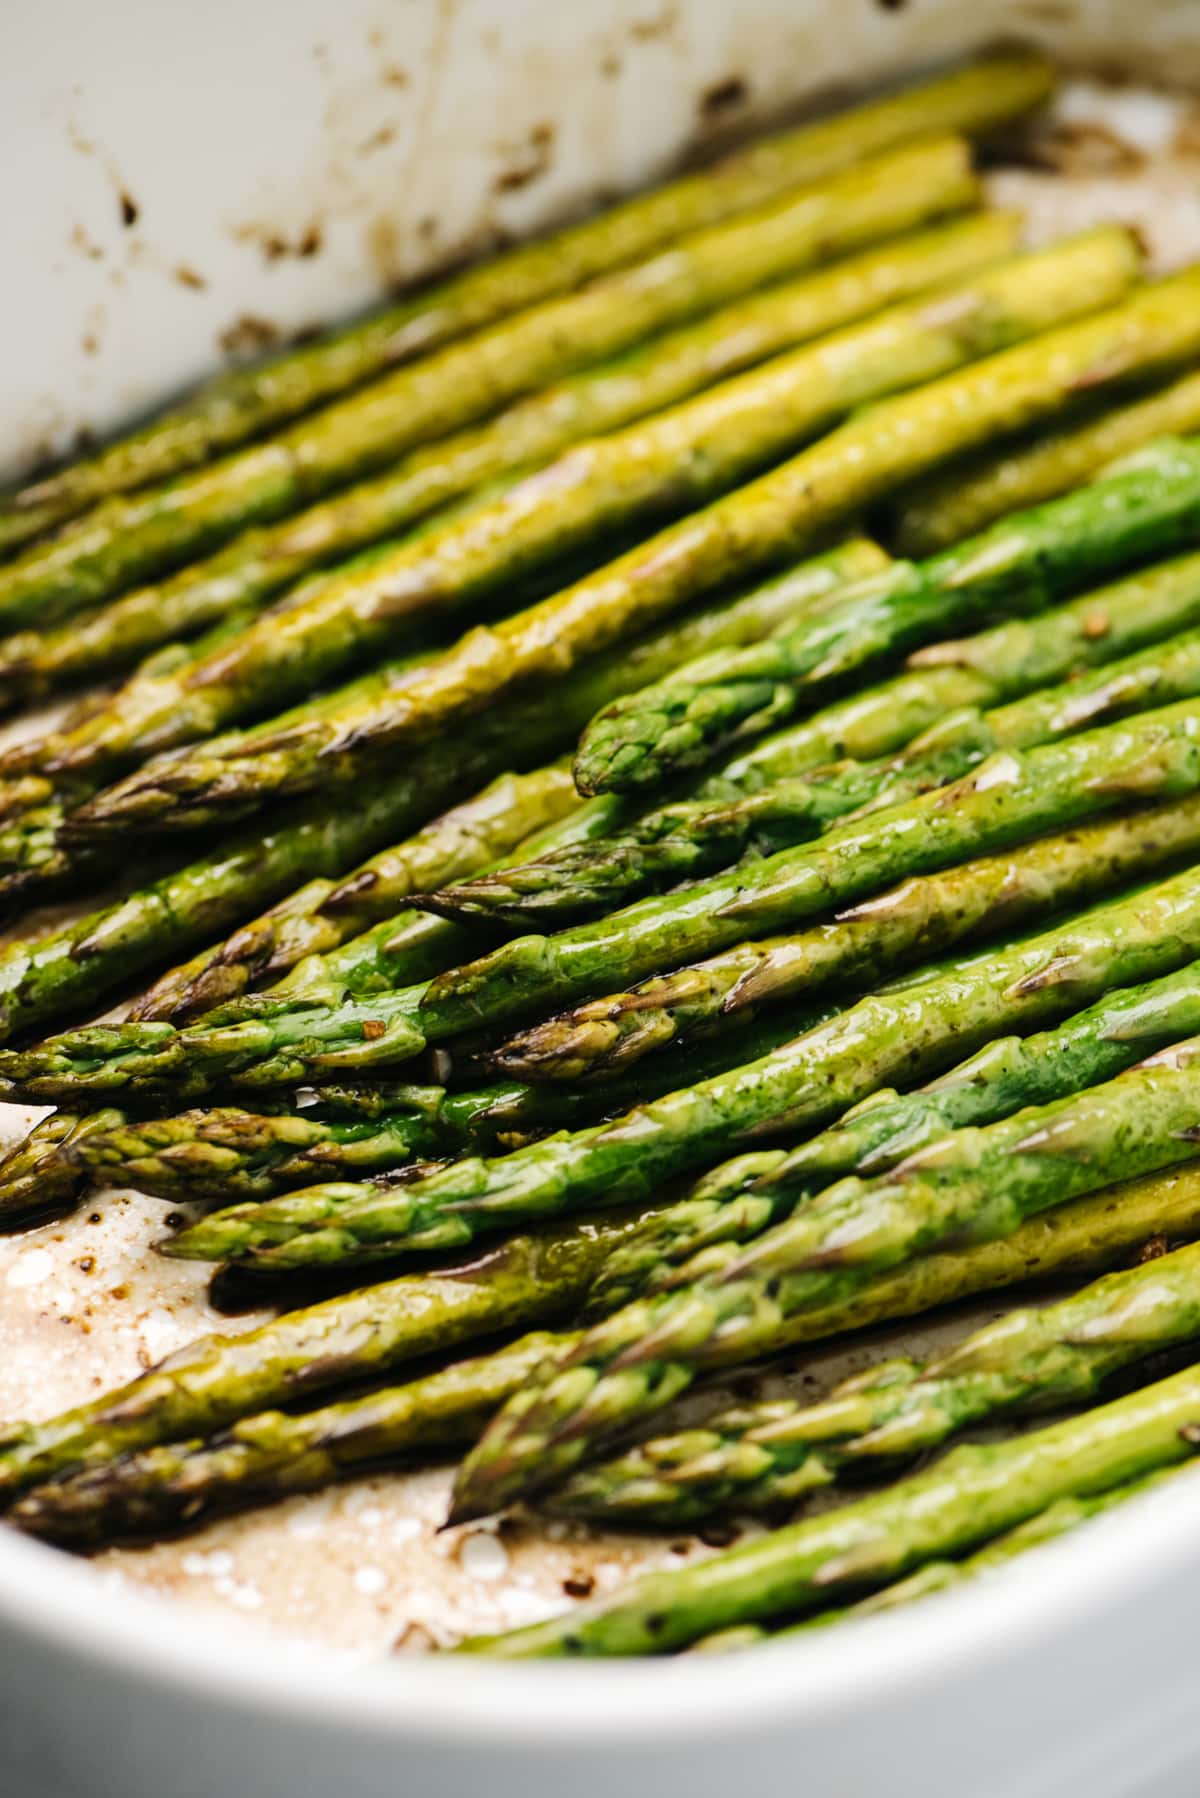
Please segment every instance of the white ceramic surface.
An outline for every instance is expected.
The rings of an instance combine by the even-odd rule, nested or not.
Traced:
[[[0,5],[0,165],[7,249],[0,315],[0,456],[18,464],[115,421],[211,366],[220,343],[245,344],[365,305],[385,284],[498,231],[526,231],[668,166],[689,148],[837,83],[862,84],[957,53],[1000,32],[1038,38],[1080,62],[1200,84],[1200,4],[1195,0],[912,0],[901,8],[859,0],[429,0],[109,0]],[[104,1586],[91,1569],[0,1533],[0,1795],[15,1798],[224,1798],[224,1794],[512,1794],[632,1792],[704,1798],[749,1784],[772,1795],[794,1783],[840,1798],[894,1791],[979,1798],[1195,1792],[1200,1757],[1191,1642],[1200,1575],[1200,1473],[984,1586],[857,1631],[733,1660],[643,1667],[504,1667],[415,1658],[377,1663],[333,1657],[243,1623]]]

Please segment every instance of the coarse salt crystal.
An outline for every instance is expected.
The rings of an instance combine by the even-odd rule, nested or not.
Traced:
[[[509,1558],[506,1549],[496,1536],[484,1531],[475,1531],[466,1536],[458,1546],[458,1558],[463,1569],[471,1578],[487,1581],[498,1580],[507,1571]]]
[[[54,1272],[54,1259],[48,1250],[39,1248],[24,1252],[11,1266],[6,1276],[6,1285],[17,1288],[28,1288],[39,1284]]]

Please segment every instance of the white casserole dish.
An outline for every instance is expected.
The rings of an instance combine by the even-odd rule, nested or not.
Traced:
[[[499,230],[525,231],[665,169],[699,139],[770,116],[834,85],[860,86],[955,55],[1004,33],[1042,41],[1069,61],[1200,88],[1200,0],[890,0],[573,0],[264,0],[185,7],[176,0],[47,0],[0,14],[0,124],[8,253],[0,341],[0,455],[18,463],[117,421],[213,366],[214,340],[246,343],[350,312],[392,281]],[[1200,1579],[1200,1472],[983,1586],[862,1629],[729,1660],[630,1667],[495,1667],[476,1661],[334,1657],[236,1618],[158,1602],[0,1531],[0,1795],[39,1798],[308,1794],[609,1792],[617,1783],[664,1798],[706,1798],[748,1781],[770,1794],[800,1779],[819,1794],[925,1793],[929,1798],[1195,1792],[1200,1750],[1189,1637]],[[1074,217],[1119,203],[1102,181],[1088,190]],[[100,1358],[104,1312],[89,1343],[74,1337],[70,1355]],[[0,1358],[5,1316],[26,1284],[0,1285]],[[182,1334],[204,1326],[184,1292]]]

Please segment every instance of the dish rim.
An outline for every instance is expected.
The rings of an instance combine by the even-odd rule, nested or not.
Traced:
[[[730,1678],[730,1660],[723,1656],[657,1662],[655,1679],[646,1680],[646,1661],[517,1663],[416,1654],[363,1662],[241,1618],[218,1617],[183,1599],[122,1590],[119,1607],[110,1603],[91,1565],[5,1530],[0,1531],[0,1625],[66,1651],[78,1661],[135,1679],[142,1689],[175,1688],[195,1700],[290,1722],[466,1747],[482,1743],[509,1749],[597,1743],[671,1743],[745,1735],[776,1721],[794,1729],[844,1712],[862,1717],[875,1699],[933,1690],[1035,1647],[1044,1654],[1054,1640],[1133,1600],[1152,1603],[1166,1578],[1178,1580],[1200,1561],[1199,1466],[1189,1478],[1186,1463],[1178,1479],[1007,1567],[1001,1574],[868,1624],[755,1649],[753,1680]],[[1171,1543],[1171,1556],[1146,1556],[1147,1540]],[[547,1681],[554,1680],[554,1704],[546,1706]],[[463,1706],[465,1668],[471,1703]]]

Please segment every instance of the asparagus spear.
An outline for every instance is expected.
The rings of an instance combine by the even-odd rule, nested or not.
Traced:
[[[252,984],[274,982],[291,969],[286,990],[370,992],[416,978],[475,950],[469,939],[432,918],[401,907],[420,881],[405,844],[380,851],[342,880],[312,880],[264,914],[152,985],[131,1012],[135,1018],[180,1021],[235,998]],[[517,744],[531,737],[556,748],[587,709],[592,693],[636,680],[638,667],[664,665],[694,640],[745,641],[783,625],[849,576],[884,563],[883,553],[864,539],[855,539],[736,599],[698,613],[690,620],[649,634],[621,656],[611,653],[577,672],[554,691],[552,707],[542,700],[503,708],[488,741],[487,761],[509,753],[502,746],[506,728]],[[542,848],[584,839],[617,819],[611,800],[581,807],[528,846]]]
[[[901,92],[754,144],[706,171],[681,178],[442,281],[362,323],[206,385],[194,398],[88,458],[11,496],[0,513],[0,549],[9,548],[108,494],[130,490],[197,464],[390,368],[647,255],[685,235],[766,202],[795,184],[822,180],[911,137],[959,129],[980,135],[1042,103],[1054,84],[1049,64],[1031,52],[997,54]]]
[[[1151,597],[1156,586],[1181,603],[1167,609],[1200,618],[1200,559],[1198,555],[1127,583],[1110,612],[1100,594],[1071,608],[1077,640],[1086,645],[1076,660],[1102,663],[1093,673],[1043,689],[1026,699],[984,711],[964,707],[912,742],[899,757],[841,763],[746,794],[687,800],[653,810],[617,833],[554,848],[532,860],[481,874],[423,897],[419,903],[447,918],[492,918],[528,926],[598,914],[641,895],[728,865],[748,853],[766,854],[812,837],[849,812],[893,804],[966,773],[989,752],[1037,745],[1122,716],[1200,694],[1200,632],[1191,630],[1119,658],[1121,629],[1111,629],[1113,612],[1129,612],[1130,635],[1154,635],[1153,619],[1134,602]],[[1046,638],[1064,621],[1052,613],[1035,620],[1027,635]],[[1064,660],[1068,645],[1061,627],[1055,647]],[[1042,663],[1030,656],[1025,666],[1036,671]]]
[[[927,1561],[917,1572],[838,1612],[818,1613],[796,1629],[825,1626],[845,1620],[857,1621],[959,1586],[1009,1564],[1015,1557],[1066,1535],[1084,1523],[1170,1480],[1174,1469],[1165,1469],[1090,1496],[1062,1498],[964,1560]],[[1184,1440],[1193,1440],[1185,1430]]]
[[[1037,1104],[1113,1077],[1141,1055],[1193,1035],[1200,1026],[1200,968],[1191,963],[1173,974],[1107,995],[1049,1032],[999,1038],[925,1087],[907,1096],[883,1090],[857,1107],[822,1137],[791,1152],[776,1172],[790,1184],[824,1182],[855,1171],[869,1177],[893,1165],[947,1131],[993,1121],[1024,1105]]]
[[[520,1218],[599,1202],[632,1202],[664,1181],[711,1163],[748,1140],[823,1124],[900,1069],[911,1076],[948,1060],[948,1031],[959,1030],[977,1044],[999,1023],[1059,1016],[1073,1003],[1054,980],[1027,993],[1019,968],[1041,977],[1053,933],[1015,949],[993,951],[913,985],[860,1000],[839,1018],[804,1033],[770,1055],[638,1106],[609,1124],[556,1137],[496,1161],[462,1161],[391,1195],[347,1185],[319,1186],[260,1207],[219,1212],[171,1243],[169,1253],[210,1259],[247,1258],[268,1267],[345,1262],[461,1242]],[[1134,980],[1191,958],[1179,937],[1146,950],[1140,939],[1140,918],[1168,906],[1178,917],[1187,903],[1188,880],[1181,876],[1145,899],[1117,903],[1111,916],[1127,919],[1136,943],[1128,961],[1115,960],[1107,944],[1099,953],[1111,979],[1123,971]],[[1084,940],[1103,936],[1104,907],[1079,925]],[[1020,990],[993,989],[1002,969],[1007,969]],[[978,1019],[963,1010],[967,993],[978,1009]],[[1074,978],[1079,956],[1068,954],[1065,965]]]
[[[418,1001],[416,1017],[430,1039],[513,1016],[512,982],[519,969],[521,1010],[541,1008],[571,991],[596,990],[616,965],[635,975],[685,961],[689,954],[746,940],[755,927],[797,923],[884,887],[889,880],[952,866],[965,855],[1026,841],[1040,829],[1062,828],[1136,796],[1145,799],[1189,791],[1190,738],[1200,716],[1194,700],[1027,751],[1003,751],[956,783],[830,830],[822,839],[690,886],[683,895],[646,899],[597,924],[583,924],[549,937],[523,937],[437,979]],[[396,1011],[413,1010],[398,994]]]
[[[142,1125],[101,1126],[91,1140],[53,1155],[64,1206],[82,1183],[84,1167],[180,1202],[196,1198],[259,1199],[318,1178],[351,1178],[414,1158],[513,1145],[548,1128],[573,1127],[670,1089],[677,1080],[674,1061],[664,1054],[630,1078],[548,1089],[507,1082],[480,1093],[444,1095],[438,1088],[386,1087],[371,1107],[359,1093],[349,1123],[338,1088],[320,1088],[320,1107],[299,1119],[204,1111]],[[873,972],[900,956],[907,941],[927,953],[985,924],[1009,926],[1148,872],[1200,843],[1200,804],[1190,800],[1181,807],[1154,809],[909,885],[901,918],[867,909],[841,932],[858,939],[831,963],[843,986],[855,965]],[[1047,1039],[1007,1039],[977,1058],[996,1078],[981,1086],[965,1068],[961,1094],[948,1074],[946,1091],[897,1100],[894,1127],[885,1110],[866,1113],[856,1134],[850,1119],[794,1153],[807,1184],[818,1184],[813,1164],[829,1165],[828,1177],[856,1170],[851,1143],[883,1140],[893,1127],[902,1146],[945,1124],[980,1122],[1072,1086],[1051,1084],[1060,1066],[1070,1066],[1075,1086],[1113,1074],[1137,1055],[1194,1031],[1189,967],[1143,995],[1122,993]],[[665,1211],[657,1230],[614,1252],[596,1285],[614,1307],[650,1284],[661,1284],[711,1240],[746,1239],[775,1219],[785,1185],[777,1179],[763,1197],[744,1191],[751,1179],[777,1168],[783,1151],[759,1151]],[[795,1035],[802,1022],[791,1007],[722,1031],[714,1041],[688,1044],[688,1074],[693,1081],[764,1054]],[[20,1219],[29,1197],[20,1183],[8,1204],[0,1166],[0,1212]],[[1088,1033],[1107,1028],[1106,1018],[1120,1034],[1091,1043]],[[820,962],[810,959],[808,986],[819,986]]]
[[[1065,1536],[1083,1524],[1171,1479],[1176,1470],[1168,1468],[1090,1496],[1063,1498],[963,1559],[926,1561],[915,1572],[855,1602],[805,1617],[800,1623],[778,1629],[756,1624],[739,1625],[698,1640],[688,1653],[725,1653],[804,1634],[814,1629],[859,1621],[955,1588],[1005,1566],[1021,1554]]]
[[[978,214],[854,256],[819,273],[769,289],[606,363],[531,395],[484,423],[414,452],[383,474],[329,498],[280,523],[244,532],[209,559],[49,631],[32,629],[0,641],[0,692],[25,700],[130,664],[157,644],[190,635],[238,609],[247,621],[270,597],[308,573],[403,528],[474,489],[542,462],[581,439],[615,430],[792,346],[943,281],[959,278],[1014,251],[1018,222],[1012,214]]]
[[[9,788],[21,788],[13,803],[44,807],[40,814],[30,813],[35,828],[19,859],[27,871],[0,881],[0,897],[23,897],[26,888],[52,882],[79,860],[79,846],[65,842],[65,815],[113,776],[138,761],[164,732],[176,729],[175,709],[180,697],[172,672],[165,668],[160,679],[149,675],[126,684],[111,707],[101,708],[73,727],[30,744],[18,744],[0,756],[0,772],[9,774]],[[648,631],[625,651],[630,669],[663,672],[699,644],[752,642],[840,581],[871,572],[885,561],[882,551],[857,538],[735,601],[697,611],[692,619]],[[536,720],[550,752],[560,749],[586,718],[577,713],[573,701],[586,695],[591,682],[605,696],[626,682],[626,664],[613,652],[595,659],[593,675],[584,665],[559,685],[558,697],[570,724],[545,733],[545,702],[517,703],[508,725],[520,740]],[[511,761],[511,751],[501,759],[484,763],[484,773],[495,773]],[[5,859],[13,859],[13,845],[4,841]],[[26,792],[32,783],[39,787],[35,796]],[[337,702],[327,695],[321,705]]]
[[[826,1130],[791,1150],[769,1149],[746,1154],[722,1165],[661,1214],[655,1226],[615,1251],[588,1295],[601,1316],[638,1294],[689,1283],[707,1271],[705,1252],[717,1244],[750,1242],[816,1192],[846,1174],[875,1177],[951,1130],[995,1122],[1026,1106],[1044,1104],[1114,1077],[1148,1054],[1194,1034],[1200,1026],[1200,967],[1191,962],[1173,974],[1108,994],[1053,1028],[1025,1037],[1001,1036],[924,1088],[903,1095],[885,1088],[873,1093]],[[92,1150],[87,1142],[75,1154],[86,1157]]]
[[[378,1377],[394,1367],[504,1330],[525,1329],[569,1315],[611,1247],[638,1224],[635,1213],[512,1237],[483,1256],[349,1292],[282,1315],[245,1334],[200,1337],[130,1383],[44,1422],[16,1423],[0,1432],[0,1504],[27,1487],[74,1467],[100,1465],[129,1450],[212,1431],[270,1405],[293,1404],[330,1386]]]
[[[1030,687],[1057,679],[1070,668],[1055,660],[1047,640],[1066,630],[1065,656],[1072,661],[1099,654],[1110,631],[1117,655],[1132,647],[1129,607],[1153,619],[1160,601],[1168,597],[1176,577],[1170,565],[1160,573],[1153,567],[1104,592],[1104,606],[1092,611],[1085,596],[1075,610],[1063,605],[1041,619],[1018,617],[966,638],[927,645],[910,655],[904,672],[844,698],[742,749],[696,788],[700,796],[726,799],[763,788],[840,759],[868,760],[902,749],[920,733],[956,709],[1002,704],[1027,677]],[[1145,561],[1191,543],[1196,514],[1181,516],[1177,528],[1166,517],[1173,502],[1187,515],[1190,502],[1183,497],[1189,463],[1194,477],[1200,475],[1196,447],[1168,440],[1148,448],[1118,485],[1104,484],[1105,516],[1133,519],[1151,500],[1150,482],[1160,481],[1158,532],[1143,512],[1144,533],[1139,544],[1111,545],[1091,571],[1092,580],[1112,573],[1123,563]],[[983,566],[994,565],[1000,576],[1020,558],[1020,533],[1029,529],[1033,514],[1025,513],[975,541]],[[1038,557],[1056,593],[1080,576],[1065,573],[1065,560],[1046,541]],[[1064,545],[1073,533],[1068,510],[1041,513],[1043,529],[1059,517]],[[1077,520],[1074,530],[1098,549],[1092,527]],[[958,578],[981,578],[964,560]],[[1157,613],[1165,636],[1171,628],[1170,612]]]
[[[16,1223],[25,1224],[71,1208],[86,1178],[71,1156],[90,1135],[115,1128],[125,1120],[121,1112],[107,1108],[79,1117],[55,1112],[39,1121],[24,1139],[5,1152],[0,1161],[0,1229]]]
[[[1035,919],[1050,906],[1081,902],[1193,853],[1200,808],[1190,799],[1134,812],[915,880],[835,914],[833,920],[784,937],[745,941],[724,952],[580,1006],[513,1035],[490,1053],[494,1068],[515,1077],[576,1083],[625,1071],[682,1039],[690,1046],[738,1019],[830,987],[872,983],[918,956],[941,953],[959,942]]]
[[[406,767],[372,784],[366,802],[353,806],[320,802],[285,813],[271,833],[256,830],[225,841],[182,870],[31,945],[17,942],[0,951],[0,1037],[47,1024],[110,995],[119,985],[231,925],[306,879],[342,874],[369,853],[427,817],[438,804],[452,803],[517,761],[538,762],[562,749],[600,699],[663,670],[701,645],[751,641],[849,573],[877,561],[881,552],[857,539],[756,589],[647,632],[628,648],[597,657],[547,693],[518,696],[461,736],[444,738],[411,758]]]
[[[481,869],[493,864],[505,851],[525,842],[577,842],[579,834],[569,821],[580,808],[567,765],[560,761],[524,775],[501,774],[478,794],[431,821],[407,840],[382,852],[396,896],[421,888],[433,868]],[[352,914],[329,918],[320,910],[339,884],[335,877],[308,882],[262,916],[153,984],[130,1011],[134,1018],[180,1017],[202,1012],[237,995],[252,983],[269,982],[305,954],[319,954],[358,934],[359,919]],[[443,967],[434,947],[431,959],[408,978]],[[446,933],[451,944],[458,940],[453,932]]]
[[[75,1548],[97,1547],[117,1536],[146,1536],[195,1524],[203,1516],[325,1486],[355,1471],[414,1452],[454,1449],[463,1445],[560,1338],[535,1332],[492,1354],[460,1362],[395,1388],[298,1416],[279,1411],[263,1411],[236,1422],[209,1442],[194,1440],[141,1449],[68,1478],[33,1488],[8,1511],[6,1521],[30,1533]]]
[[[494,626],[469,633],[415,681],[376,706],[353,707],[292,731],[251,732],[243,755],[187,756],[144,771],[80,813],[79,826],[100,831],[116,821],[189,828],[288,791],[355,778],[400,742],[445,727],[448,721],[492,702],[512,684],[569,668],[575,660],[729,579],[794,553],[846,511],[875,497],[916,463],[926,467],[1008,423],[1049,414],[1079,382],[1105,382],[1147,358],[1152,364],[1200,341],[1200,272],[1192,270],[1092,319],[1057,329],[855,417],[777,469],[662,532],[598,572]],[[221,706],[232,682],[197,668],[187,676],[188,689]],[[841,646],[849,672],[878,654],[856,620],[850,642]],[[510,510],[545,504],[540,476],[509,494]],[[494,543],[494,514],[482,508],[474,518],[479,531],[490,515],[489,542]],[[290,614],[288,630],[307,631],[307,612]],[[927,632],[951,622],[944,614],[927,622]],[[424,561],[437,560],[437,545],[430,544]]]
[[[1193,1246],[1112,1275],[1053,1305],[1009,1313],[927,1362],[889,1361],[843,1383],[817,1404],[784,1399],[723,1412],[704,1425],[645,1441],[619,1458],[579,1470],[546,1502],[552,1514],[670,1525],[693,1523],[722,1510],[768,1511],[875,1462],[914,1456],[987,1419],[1034,1410],[1074,1407],[1089,1403],[1111,1375],[1161,1350],[1183,1345],[1200,1333],[1200,1248]]]
[[[579,843],[605,825],[604,802],[580,802],[563,763],[527,776],[502,776],[481,793],[407,841],[382,851],[357,872],[361,882],[357,904],[331,905],[334,895],[347,884],[331,878],[311,881],[213,947],[171,970],[152,985],[127,1012],[130,1019],[183,1022],[229,1004],[253,987],[267,986],[291,993],[322,992],[330,1002],[423,979],[478,951],[480,940],[469,931],[403,905],[403,897],[422,886],[425,869],[442,846],[465,868],[488,868],[506,859],[497,852],[514,843],[547,849]],[[534,793],[542,779],[553,780],[556,803],[575,804],[554,822],[522,839],[513,834],[531,807],[504,808],[506,793],[519,794],[529,782]]]
[[[695,1334],[687,1338],[687,1352],[702,1358],[712,1333],[747,1329],[753,1354],[765,1345],[753,1335],[810,1302],[821,1302],[873,1272],[922,1252],[952,1232],[1003,1234],[1032,1212],[1124,1177],[1157,1170],[1197,1153],[1187,1121],[1200,1093],[1194,1038],[1107,1083],[987,1126],[970,1127],[935,1141],[872,1182],[849,1177],[820,1192],[807,1206],[756,1240],[728,1267],[733,1248],[717,1253],[729,1291],[719,1293],[711,1305],[711,1329],[697,1348]],[[230,1208],[193,1224],[162,1247],[172,1257],[253,1262],[267,1268],[352,1263],[400,1251],[454,1248],[497,1227],[600,1200],[576,1140],[557,1156],[542,1143],[515,1152],[520,1164],[450,1165],[395,1191],[350,1183],[325,1183],[262,1204]],[[713,1126],[664,1153],[659,1179],[693,1168],[702,1153],[719,1154],[732,1135],[726,1121],[723,1132]],[[661,1127],[653,1108],[670,1111],[670,1102],[651,1101],[630,1124],[628,1116],[598,1131],[632,1131],[650,1113],[647,1140]],[[609,1191],[635,1202],[654,1189],[640,1172]],[[673,1341],[666,1318],[645,1318],[646,1334],[658,1344]],[[685,1299],[680,1307],[684,1330],[694,1329],[697,1307]],[[785,1294],[764,1288],[775,1272],[783,1278]],[[661,1348],[646,1359],[669,1364],[670,1354]],[[560,1161],[553,1189],[543,1169]],[[711,1101],[712,1078],[700,1086],[701,1099]]]
[[[1181,1433],[1200,1410],[1200,1370],[1189,1368],[1114,1402],[1006,1443],[960,1446],[929,1470],[851,1505],[798,1523],[686,1568],[642,1577],[614,1595],[587,1602],[563,1617],[497,1638],[468,1640],[463,1649],[515,1658],[565,1654],[612,1655],[668,1652],[719,1628],[815,1609],[846,1593],[886,1584],[931,1559],[976,1547],[1064,1498],[1091,1496],[1187,1458],[1190,1448]]]
[[[1071,560],[1089,539],[1089,519],[1110,504],[1119,512],[1126,487],[1119,476],[1022,514],[923,564],[896,564],[811,622],[763,650],[717,654],[674,672],[666,680],[614,703],[597,717],[584,735],[576,760],[576,779],[583,792],[626,791],[658,785],[674,770],[703,765],[727,743],[774,725],[816,703],[830,684],[964,620],[977,620],[983,607],[1032,610],[1038,601],[1081,582],[1081,570]],[[1044,538],[1048,559],[1030,584],[1029,538]],[[1123,478],[1133,482],[1170,461],[1175,451],[1167,445],[1163,454]],[[1014,608],[1011,585],[1023,578],[1032,591],[1019,588]]]
[[[0,1081],[34,1102],[116,1090],[166,1092],[195,1097],[219,1085],[276,1086],[298,1080],[335,1077],[349,1068],[397,1065],[429,1045],[602,987],[615,971],[634,978],[699,953],[746,941],[757,926],[795,924],[887,886],[888,881],[952,866],[974,851],[1001,849],[1117,808],[1123,801],[1189,794],[1200,779],[1200,704],[1189,702],[1039,749],[1001,753],[960,782],[831,831],[821,841],[697,883],[681,894],[643,900],[597,925],[580,925],[551,937],[522,937],[424,984],[329,1005],[321,997],[263,995],[184,1030],[156,1023],[94,1026],[55,1037],[28,1051],[0,1051]]]
[[[593,1447],[688,1388],[698,1371],[785,1346],[790,1317],[853,1291],[873,1273],[918,1257],[954,1235],[965,1242],[1002,1236],[1024,1218],[1119,1179],[1170,1166],[1195,1154],[1196,1043],[1193,1039],[1100,1086],[985,1127],[969,1127],[937,1140],[873,1183],[850,1178],[835,1184],[744,1248],[736,1242],[708,1252],[705,1279],[632,1304],[592,1329],[579,1345],[545,1367],[502,1412],[463,1465],[455,1493],[455,1519],[492,1510],[520,1495],[553,1485]]]
[[[47,542],[0,566],[0,619],[8,629],[58,619],[220,544],[244,527],[277,519],[402,453],[493,413],[511,400],[770,281],[884,236],[910,223],[970,205],[979,192],[962,139],[943,138],[895,150],[730,222],[681,237],[657,256],[602,277],[585,288],[517,313],[289,426],[277,436],[157,487],[109,500]],[[1114,297],[1130,284],[1129,254],[1120,277],[1098,285],[1094,305]],[[1068,315],[1088,308],[1082,295]]]
[[[281,1425],[228,1406],[225,1416],[247,1415],[248,1421],[215,1445],[199,1442],[140,1453],[102,1438],[86,1473],[39,1487],[9,1511],[10,1519],[56,1539],[89,1545],[104,1537],[200,1520],[213,1509],[321,1485],[331,1476],[334,1438],[346,1463],[361,1450],[372,1458],[409,1451],[416,1429],[439,1426],[424,1413],[427,1397],[462,1400],[464,1412],[509,1350],[425,1383],[338,1404]],[[934,1256],[874,1279],[854,1300],[801,1320],[814,1339],[928,1310],[983,1290],[999,1290],[1035,1275],[1089,1272],[1114,1265],[1149,1237],[1192,1236],[1200,1229],[1200,1170],[1190,1167],[1122,1187],[1118,1203],[1108,1194],[1076,1201],[1022,1226],[1011,1238]],[[208,1415],[177,1412],[177,1421],[167,1420],[160,1437],[208,1427]],[[63,1466],[86,1453],[89,1438],[76,1436]],[[631,1243],[652,1216],[629,1233]],[[386,1433],[378,1427],[383,1413],[390,1419]]]
[[[969,467],[937,475],[899,501],[894,541],[910,556],[929,556],[981,529],[1006,512],[1041,502],[1094,477],[1099,469],[1157,437],[1200,430],[1200,373],[1188,372],[1122,405],[1108,407],[1053,431],[984,453]]]
[[[87,1177],[120,1182],[172,1201],[261,1199],[326,1178],[359,1178],[466,1152],[502,1153],[552,1131],[620,1114],[641,1098],[671,1090],[678,1076],[667,1058],[646,1076],[573,1091],[501,1082],[476,1090],[448,1091],[444,1087],[389,1083],[369,1093],[320,1090],[319,1101],[302,1112],[257,1114],[234,1108],[198,1110],[153,1120],[133,1120],[114,1110],[92,1114],[40,1160],[69,1197]],[[689,1074],[700,1079],[772,1050],[796,1033],[797,1017],[759,1023],[689,1056]],[[0,1219],[20,1218],[30,1195],[20,1190],[9,1196],[3,1180],[8,1164],[0,1164]],[[813,1006],[802,1020],[814,1024],[834,1008]]]

